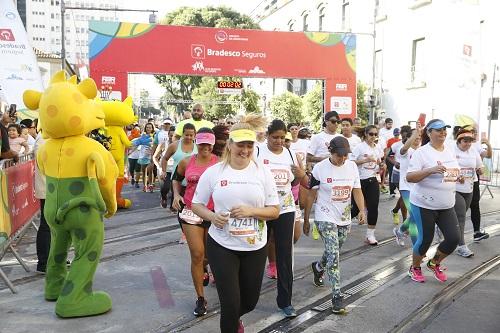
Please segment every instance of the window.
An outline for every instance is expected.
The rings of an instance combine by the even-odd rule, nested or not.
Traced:
[[[303,24],[302,29],[304,31],[308,31],[308,19],[309,13],[307,12],[303,12],[302,15]]]
[[[80,46],[80,40],[76,40],[76,46]]]
[[[412,45],[412,56],[410,78],[411,82],[416,84],[420,84],[425,82],[424,75],[425,48],[425,38],[414,39]]]
[[[55,31],[55,27],[53,26],[51,26],[51,31],[54,32]]]
[[[346,31],[349,30],[350,30],[350,13],[349,0],[343,0],[342,9],[342,30]]]
[[[54,19],[55,18],[54,13],[51,13],[51,18]]]
[[[325,7],[321,7],[319,10],[318,14],[318,31],[323,31],[323,26],[325,15]]]
[[[76,27],[76,33],[80,33],[80,28],[78,27]]]
[[[65,33],[70,33],[71,31],[69,27],[66,27],[65,31],[67,32]]]

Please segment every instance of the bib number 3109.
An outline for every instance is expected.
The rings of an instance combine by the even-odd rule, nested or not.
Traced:
[[[239,237],[249,237],[256,236],[258,232],[258,220],[255,218],[230,218],[228,223],[229,229],[228,227],[229,232],[232,236]]]

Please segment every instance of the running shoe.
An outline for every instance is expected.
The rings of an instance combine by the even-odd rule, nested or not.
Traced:
[[[297,315],[296,311],[292,305],[290,305],[286,307],[281,309],[283,313],[286,318],[293,318],[297,317]]]
[[[135,184],[135,180],[133,177],[131,180],[131,185],[133,186]]]
[[[394,229],[393,227],[393,233],[395,237],[396,243],[400,246],[404,247],[405,246],[404,239],[406,238],[404,233],[402,233],[399,229],[399,227],[395,227]]]
[[[187,242],[184,232],[183,234],[182,232],[181,237],[178,242],[180,244],[186,244]]]
[[[434,273],[434,277],[439,281],[441,282],[445,282],[447,280],[447,276],[446,275],[443,271],[440,266],[440,264],[436,264],[432,263],[432,259],[427,262],[427,268]]]
[[[155,185],[152,184],[148,185],[148,191],[149,193],[153,193],[154,191],[154,186]]]
[[[391,212],[394,226],[395,225],[399,225],[400,221],[399,213],[394,213],[392,210]]]
[[[324,274],[324,272],[322,269],[321,271],[317,269],[317,262],[313,262],[311,265],[312,270],[313,274],[313,284],[317,287],[322,287],[324,286],[324,282],[323,278]]]
[[[199,296],[197,300],[195,309],[193,313],[196,317],[199,317],[205,315],[207,312],[207,302],[204,298],[204,297]]]
[[[143,187],[143,191],[142,189],[143,192],[147,192],[148,188],[145,184]]]
[[[412,280],[416,282],[423,283],[425,282],[425,277],[422,272],[421,267],[415,267],[411,266],[408,272],[408,274]]]
[[[319,232],[315,223],[313,223],[312,232],[312,237],[314,240],[318,240],[320,237],[320,236]]]
[[[168,203],[167,199],[161,198],[160,199],[160,206],[163,208],[167,208],[168,204]]]
[[[135,184],[135,188],[139,188],[140,186],[138,182],[136,180]]]
[[[386,194],[390,191],[384,186],[381,186],[380,188],[380,192],[384,194]]]
[[[241,320],[239,320],[239,324],[238,328],[237,333],[243,333],[245,332],[243,324]]]
[[[482,231],[475,232],[474,235],[474,242],[478,242],[484,239],[488,239],[489,238],[489,234],[485,232],[483,231],[485,230],[480,230]]]
[[[277,273],[276,266],[275,262],[270,262],[267,267],[267,272],[266,274],[268,278],[272,279],[276,279],[277,277]]]
[[[208,272],[208,269],[206,268],[204,268],[203,285],[204,286],[208,286],[208,285],[210,281],[210,276]]]
[[[369,245],[374,246],[378,245],[378,241],[376,239],[374,235],[370,235],[366,237],[365,242],[365,243]]]
[[[343,304],[343,297],[340,295],[335,295],[332,299],[332,312],[335,314],[343,314],[346,312],[345,308]]]
[[[457,254],[463,257],[468,258],[473,256],[475,254],[466,246],[468,245],[462,245],[457,247]]]

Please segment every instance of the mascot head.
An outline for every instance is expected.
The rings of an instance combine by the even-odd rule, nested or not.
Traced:
[[[101,107],[94,99],[97,94],[97,88],[95,83],[92,79],[88,78],[77,84],[75,75],[67,80],[64,71],[59,71],[53,76],[47,89],[43,92],[28,90],[24,92],[23,97],[24,104],[31,110],[39,110],[39,116],[41,127],[45,137],[50,138],[59,138],[82,135],[86,134],[94,129],[104,127],[104,114]]]
[[[99,104],[101,104],[105,115],[105,122],[106,126],[119,126],[121,127],[129,125],[135,122],[136,120],[132,106],[133,104],[132,99],[129,95],[123,102],[117,101],[98,101]]]

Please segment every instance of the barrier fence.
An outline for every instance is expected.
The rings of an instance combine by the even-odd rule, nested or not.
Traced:
[[[480,185],[484,186],[481,192],[481,198],[487,190],[492,198],[495,197],[489,187],[500,187],[500,148],[492,148],[492,158],[483,158],[484,170],[483,175],[480,176]]]
[[[4,160],[0,161],[0,194],[1,198],[0,211],[0,276],[14,294],[16,290],[3,271],[1,261],[7,252],[11,252],[22,267],[27,271],[30,270],[12,244],[19,241],[27,231],[29,226],[33,226],[37,228],[34,221],[38,214],[40,209],[40,205],[39,200],[34,197],[34,175],[35,163],[33,154],[29,154],[20,157],[18,162],[14,164],[13,160]]]

